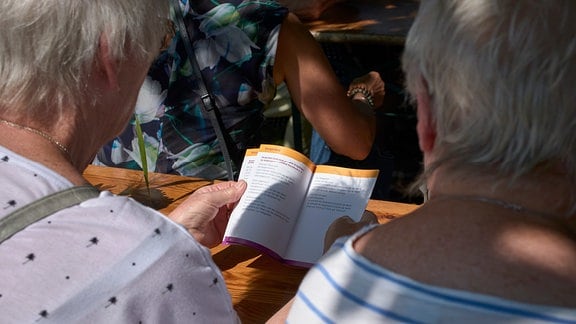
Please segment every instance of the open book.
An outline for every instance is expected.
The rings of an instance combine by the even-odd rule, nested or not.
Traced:
[[[330,224],[339,217],[346,215],[358,222],[366,207],[377,178],[378,170],[364,170],[322,165],[316,165],[304,155],[290,148],[276,145],[263,145],[258,149],[248,149],[238,178],[245,180],[249,186],[232,213],[225,233],[223,243],[228,244],[240,244],[254,247],[288,264],[305,267],[309,267],[317,261],[323,253],[324,236]]]

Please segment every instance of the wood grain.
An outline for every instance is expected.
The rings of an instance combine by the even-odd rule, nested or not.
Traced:
[[[308,27],[314,37],[321,42],[352,43],[370,43],[402,45],[417,12],[419,4],[419,0],[348,0],[336,4],[328,9],[316,20],[304,22]]]

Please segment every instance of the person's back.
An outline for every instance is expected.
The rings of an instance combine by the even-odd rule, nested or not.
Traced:
[[[576,79],[576,4],[572,1],[444,1],[424,0],[408,37],[403,59],[408,89],[417,102],[420,147],[424,154],[424,172],[422,178],[428,200],[414,212],[390,223],[363,231],[344,243],[340,242],[306,275],[288,316],[288,322],[334,321],[473,322],[533,321],[576,322],[576,214],[576,133],[576,93],[571,89]]]
[[[52,323],[106,323],[149,322],[176,323],[188,319],[192,322],[236,322],[236,317],[222,275],[211,259],[210,252],[191,237],[183,226],[176,225],[163,215],[126,197],[119,197],[105,191],[99,197],[87,200],[81,204],[55,213],[33,224],[0,244],[0,277],[5,278],[0,283],[0,323],[28,323],[48,321]],[[0,176],[2,180],[0,199],[13,202],[0,209],[0,220],[4,220],[7,215],[31,202],[72,186],[68,180],[56,173],[0,147]]]
[[[483,294],[531,304],[568,307],[576,309],[576,302],[573,298],[576,281],[573,274],[576,270],[576,244],[573,233],[560,222],[553,220],[557,215],[541,215],[530,210],[516,211],[514,206],[506,206],[497,201],[490,201],[471,198],[439,199],[435,202],[426,204],[410,216],[379,228],[356,241],[355,248],[367,258],[385,268],[426,284]],[[549,206],[538,203],[540,210],[548,210]],[[386,245],[386,250],[377,248]]]
[[[485,228],[493,236],[498,236],[491,231],[505,230],[500,232],[502,244],[489,244],[486,236],[479,238],[478,230],[470,230],[472,222],[486,222],[484,215],[464,217],[456,221],[448,217],[438,220],[428,220],[436,215],[413,213],[384,226],[379,227],[359,238],[365,232],[360,232],[349,240],[337,242],[318,265],[310,270],[300,287],[287,321],[291,323],[307,322],[364,323],[392,322],[427,323],[456,322],[460,323],[483,322],[489,323],[514,321],[571,323],[576,321],[576,307],[573,302],[573,278],[576,244],[565,236],[551,236],[539,226],[526,226],[526,236],[512,234],[507,238],[511,224]],[[569,242],[560,248],[550,245],[550,240]],[[557,266],[559,256],[568,260]],[[543,239],[533,239],[535,232],[541,235]],[[549,253],[548,259],[542,257],[542,253]],[[509,217],[500,214],[493,217]],[[532,248],[543,243],[538,249]],[[502,255],[494,259],[494,254]]]

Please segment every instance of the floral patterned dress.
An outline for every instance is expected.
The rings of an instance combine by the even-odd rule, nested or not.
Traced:
[[[218,106],[226,129],[241,152],[248,147],[259,144],[259,129],[263,122],[263,110],[274,97],[276,89],[273,78],[273,67],[280,25],[288,13],[287,9],[280,6],[274,1],[228,1],[224,2],[204,0],[196,1],[181,0],[180,4],[201,72],[208,88]],[[136,107],[134,118],[122,134],[101,149],[94,163],[127,168],[140,169],[142,165],[135,126],[135,119],[140,123],[145,143],[148,171],[175,173],[212,179],[224,178],[227,173],[216,134],[208,116],[203,115],[196,77],[180,37],[177,33],[169,47],[155,60],[141,89]]]

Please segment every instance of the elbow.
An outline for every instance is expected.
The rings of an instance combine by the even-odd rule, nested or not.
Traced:
[[[371,123],[368,128],[369,131],[365,133],[362,139],[358,140],[353,147],[355,148],[353,154],[349,157],[355,160],[363,160],[367,158],[370,154],[372,150],[376,137],[376,127],[375,123]]]
[[[367,129],[368,131],[363,134],[363,136],[358,136],[355,141],[348,146],[347,153],[339,153],[347,156],[352,159],[358,161],[365,160],[370,154],[375,141],[376,135],[375,123],[371,123]]]
[[[372,149],[373,144],[374,140],[374,136],[370,136],[362,140],[355,141],[349,145],[340,149],[333,149],[333,151],[337,153],[348,157],[354,160],[358,160],[358,161],[366,159],[369,155]]]
[[[371,153],[376,136],[376,123],[372,118],[368,123],[364,123],[353,127],[349,127],[344,131],[337,133],[327,133],[325,137],[320,133],[332,151],[336,153],[358,161],[365,160]]]
[[[368,157],[371,151],[370,149],[369,149],[354,157],[351,158],[359,161],[364,160]]]
[[[349,157],[354,160],[358,160],[358,161],[366,159],[369,155],[371,151],[372,145],[362,145],[358,147],[350,154],[349,153]]]

